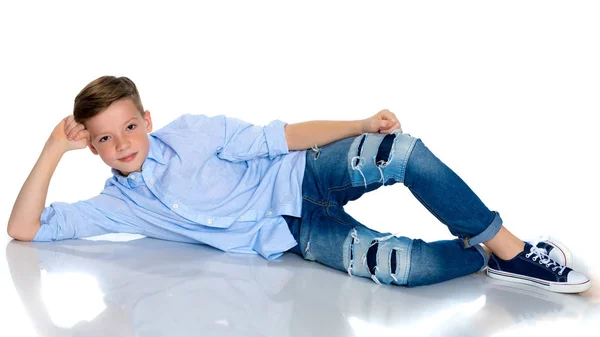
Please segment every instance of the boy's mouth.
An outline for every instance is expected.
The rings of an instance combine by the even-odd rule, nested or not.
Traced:
[[[119,159],[119,160],[124,162],[128,162],[132,160],[136,157],[137,153],[138,152],[134,153],[126,157]]]

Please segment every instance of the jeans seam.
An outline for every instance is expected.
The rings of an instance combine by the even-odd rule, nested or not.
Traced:
[[[329,205],[334,205],[340,207],[342,206],[334,202],[330,202],[330,198],[331,192],[343,191],[343,190],[353,186],[352,185],[351,183],[349,184],[348,184],[341,186],[332,187],[328,189],[326,199],[326,204]]]
[[[353,228],[358,226],[355,226],[357,225],[345,221],[336,217],[328,211],[329,206],[339,207],[340,206],[336,205],[331,204],[325,207],[325,214],[335,220],[343,224],[352,226]],[[342,210],[343,212],[343,209]]]
[[[326,200],[324,203],[313,199],[307,196],[302,196],[303,200],[305,200],[314,204],[318,206],[327,206],[328,204],[328,202]]]

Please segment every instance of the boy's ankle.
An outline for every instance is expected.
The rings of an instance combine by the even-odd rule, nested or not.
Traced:
[[[493,252],[496,257],[506,261],[511,260],[521,253],[524,250],[525,244],[523,241],[522,244],[504,248],[497,252]]]

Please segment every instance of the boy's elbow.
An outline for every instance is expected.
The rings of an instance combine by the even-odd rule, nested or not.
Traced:
[[[7,234],[12,238],[16,240],[23,241],[32,241],[36,234],[40,226],[40,222],[37,222],[32,225],[28,226],[24,226],[21,224],[13,224],[9,223],[7,229]]]

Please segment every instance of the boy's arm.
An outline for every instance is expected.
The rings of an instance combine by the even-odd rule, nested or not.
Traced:
[[[285,126],[285,135],[288,147],[290,151],[311,149],[315,144],[320,147],[335,141],[345,138],[359,135],[363,133],[363,122],[359,120],[353,121],[310,121],[293,124],[289,124]]]
[[[89,133],[84,129],[82,125],[75,123],[72,116],[68,116],[57,125],[47,141],[39,158],[25,182],[17,197],[9,220],[7,229],[8,235],[15,239],[25,241],[31,241],[35,236],[40,226],[40,217],[44,208],[50,180],[63,154],[69,150],[78,149],[86,147],[89,140]],[[72,131],[73,141],[66,137]]]
[[[290,151],[295,150],[299,150],[310,149],[313,145],[322,146],[341,139],[359,135],[363,133],[377,133],[388,134],[399,128],[402,133],[401,125],[395,114],[385,109],[367,119],[351,121],[311,121],[293,124],[289,124],[285,126],[285,134],[287,143]]]
[[[289,153],[289,151],[311,149],[315,144],[322,146],[337,140],[353,136],[360,135],[363,131],[363,121],[311,121],[293,124],[275,120],[265,126],[257,126],[237,118],[228,117],[221,115],[212,119],[213,126],[202,125],[203,131],[207,129],[214,130],[224,130],[222,145],[216,151],[218,158],[233,162],[244,161],[267,156],[271,159],[279,155]],[[197,125],[191,129],[201,129]],[[190,119],[196,116],[189,116]]]
[[[49,184],[51,178],[64,152],[57,146],[47,141],[39,158],[20,191],[14,205],[9,221],[7,231],[9,236],[15,239],[25,241],[31,241],[37,232],[40,226],[40,216],[44,208]]]

